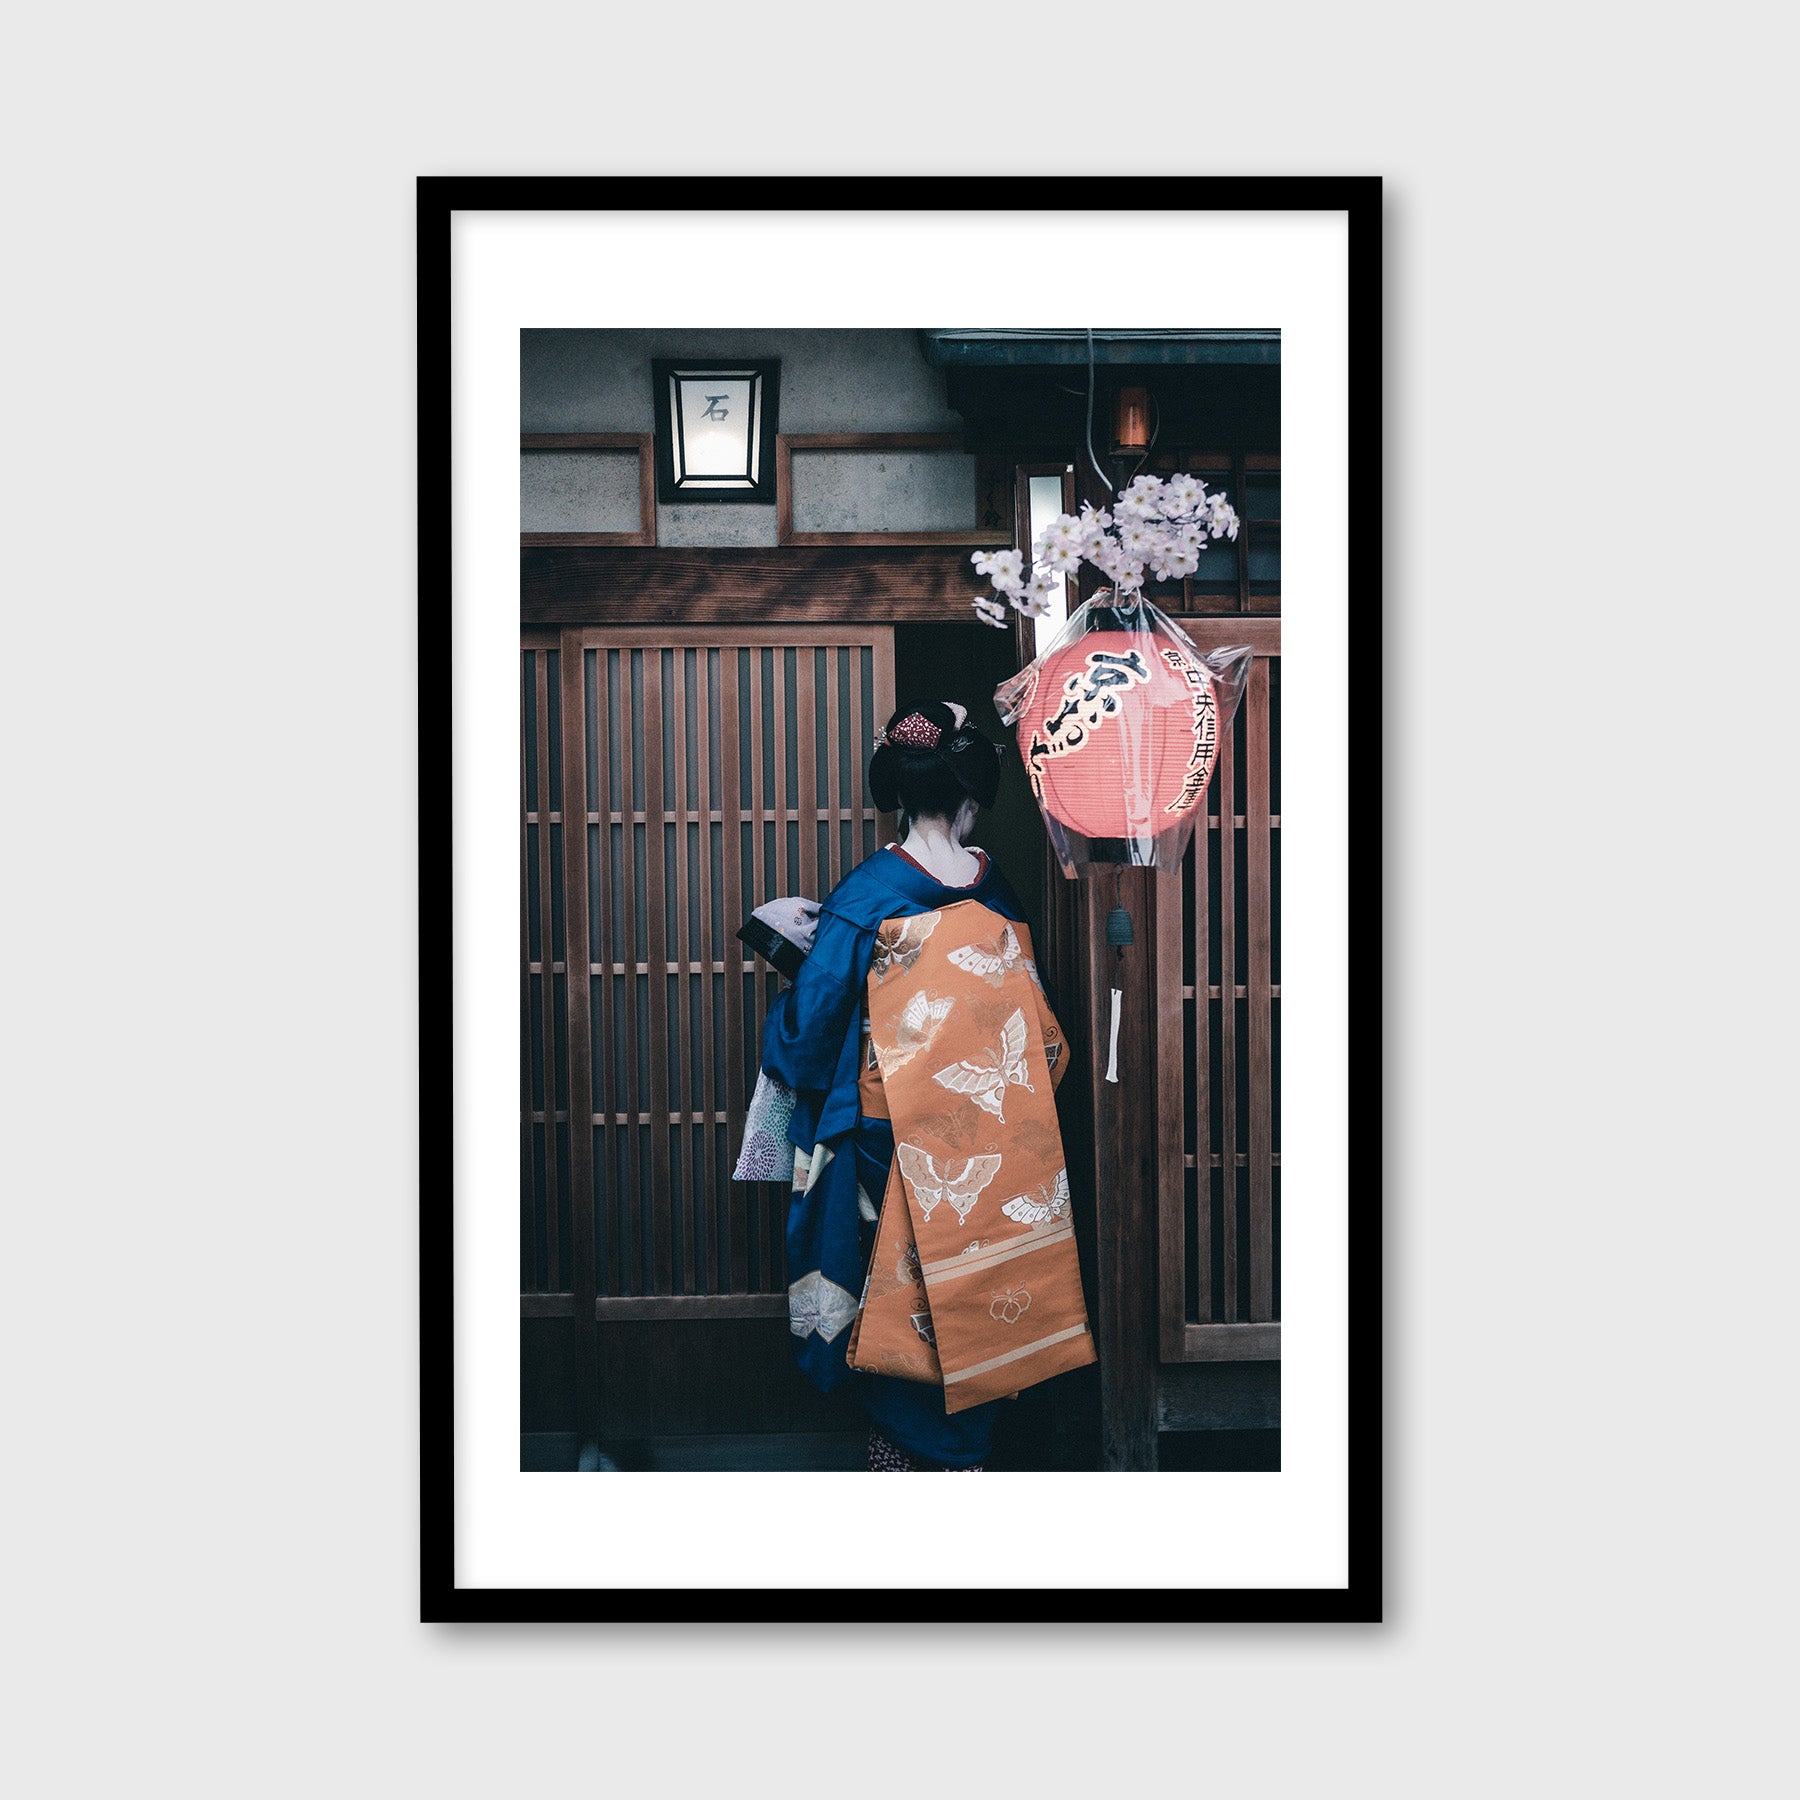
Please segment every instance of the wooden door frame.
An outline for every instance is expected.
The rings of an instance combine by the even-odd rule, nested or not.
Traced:
[[[651,1085],[647,1096],[637,1091],[637,1057],[628,1062],[627,1114],[615,1118],[610,1095],[598,1095],[594,1070],[590,978],[608,976],[601,989],[603,1043],[612,1042],[613,978],[620,973],[610,956],[598,963],[589,940],[588,829],[602,825],[599,879],[610,887],[608,733],[599,733],[598,793],[587,794],[587,652],[598,651],[601,682],[607,652],[725,647],[779,650],[828,639],[874,653],[874,706],[892,709],[892,625],[863,618],[811,619],[783,624],[696,621],[691,614],[679,626],[647,621],[628,604],[589,608],[614,612],[609,621],[521,628],[521,651],[534,656],[537,684],[536,766],[541,771],[536,814],[522,807],[522,848],[527,824],[538,825],[542,1028],[546,1042],[543,1120],[548,1158],[554,1158],[557,1128],[567,1118],[567,1167],[546,1161],[550,1181],[550,1278],[559,1292],[521,1291],[521,1320],[572,1319],[576,1430],[584,1453],[598,1452],[601,1417],[601,1326],[786,1318],[785,1291],[739,1291],[744,1233],[751,1227],[735,1205],[730,1236],[732,1273],[728,1292],[717,1267],[718,1248],[708,1239],[711,1292],[600,1292],[597,1226],[600,1224],[594,1181],[594,1125],[629,1126],[648,1107],[651,1205],[658,1219],[652,1256],[662,1259],[666,1234],[663,1217],[674,1198],[667,1158],[668,1132],[653,1129],[665,1110],[670,1121],[691,1125],[687,1057],[681,1094],[663,1092],[671,1039],[658,1035],[660,985],[652,984],[648,1027]],[[722,783],[733,791],[728,804],[722,787],[724,880],[733,892],[739,888],[737,702],[734,682],[722,682],[719,691]],[[661,673],[644,683],[644,719],[621,719],[625,734],[648,731],[655,741],[645,760],[645,823],[661,818]],[[713,1102],[725,1101],[725,1143],[739,1138],[748,1097],[738,1056],[725,1056],[726,1092],[711,1094],[712,1059],[703,1059],[702,1110],[710,1127]],[[548,784],[548,652],[557,653],[560,704],[560,806],[553,810]],[[748,1024],[741,983],[727,979],[723,1018],[714,1018],[703,987],[702,1028],[724,1034],[730,1052]],[[849,803],[833,772],[825,772],[834,801],[816,791],[810,754],[795,769],[799,820],[818,809],[815,800],[840,811]],[[562,899],[565,936],[561,963],[556,963],[552,935],[551,825],[563,825]],[[663,907],[652,907],[645,921],[645,949],[651,971],[674,959],[691,963],[693,947],[663,942]],[[662,832],[646,830],[646,890],[660,892],[665,873],[677,880],[686,836],[677,835],[677,872],[661,869]],[[680,1283],[673,1267],[655,1261],[655,1289],[691,1286],[693,1253],[685,1222]],[[799,867],[787,873],[804,886],[817,886],[817,833],[800,830]],[[796,665],[798,711],[805,712],[815,664],[807,654]],[[677,823],[686,824],[686,782],[680,771],[685,731],[676,731]],[[569,1244],[556,1243],[556,1196],[565,1187],[569,1195]],[[554,1077],[559,1052],[569,1080],[567,1111],[558,1117]],[[859,693],[847,696],[853,736],[871,731]],[[565,1026],[557,1035],[552,1010],[553,976],[563,973]],[[777,1224],[761,1249],[765,1279],[782,1235]],[[632,1191],[637,1191],[636,1131],[626,1131]],[[760,786],[744,820],[760,825],[763,805]],[[828,661],[825,695],[837,693],[837,661]],[[632,936],[630,879],[623,888],[627,936]],[[873,826],[878,839],[890,816],[876,813]],[[618,1218],[609,1218],[609,1243],[618,1244]],[[678,930],[687,932],[687,908],[678,910]],[[628,1016],[626,1035],[635,1043],[637,1022]],[[704,800],[710,777],[696,768]],[[595,696],[604,727],[605,689]],[[835,742],[838,720],[834,709],[828,735]],[[710,906],[701,937],[710,940]],[[629,795],[621,815],[630,828]],[[526,1120],[535,1123],[527,1092]]]

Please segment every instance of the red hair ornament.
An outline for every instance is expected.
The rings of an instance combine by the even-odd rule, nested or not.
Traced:
[[[1248,673],[1252,650],[1234,645],[1203,655],[1178,625],[1153,604],[1140,598],[1116,607],[1105,594],[1079,607],[1049,649],[995,692],[995,703],[1005,724],[1016,726],[1020,753],[1060,864],[1068,877],[1099,864],[1178,869],[1196,822],[1205,817],[1205,798],[1223,734],[1230,729]]]

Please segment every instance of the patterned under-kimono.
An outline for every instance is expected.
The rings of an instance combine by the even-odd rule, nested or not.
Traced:
[[[810,957],[767,1015],[762,1066],[797,1094],[788,1134],[802,1168],[789,1217],[790,1322],[802,1370],[823,1390],[852,1378],[881,1436],[942,1468],[970,1468],[987,1457],[998,1397],[1095,1359],[1076,1266],[1065,1166],[1052,1095],[1068,1055],[1038,980],[1016,898],[991,865],[972,887],[949,887],[889,848],[858,865],[823,902]]]

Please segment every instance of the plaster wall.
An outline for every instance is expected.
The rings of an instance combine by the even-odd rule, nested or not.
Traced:
[[[521,333],[521,430],[528,433],[654,430],[651,360],[663,356],[777,357],[781,360],[778,425],[783,432],[958,432],[963,420],[946,404],[944,372],[926,363],[919,335],[911,330],[720,330],[708,331],[527,330]],[[975,524],[974,459],[957,453],[817,453],[797,454],[794,465],[795,528],[808,531],[964,529]],[[632,530],[637,524],[635,487],[628,487],[629,458],[546,453],[521,457],[521,530]],[[775,545],[775,507],[733,502],[657,507],[657,543],[672,546]]]

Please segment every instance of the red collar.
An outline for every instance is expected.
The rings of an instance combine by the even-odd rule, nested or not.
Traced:
[[[967,884],[953,884],[941,882],[937,876],[897,843],[885,846],[929,878],[939,882],[939,886],[973,888],[981,883],[988,871],[989,859],[985,851],[977,847],[970,847],[972,854],[978,859],[977,875]]]

